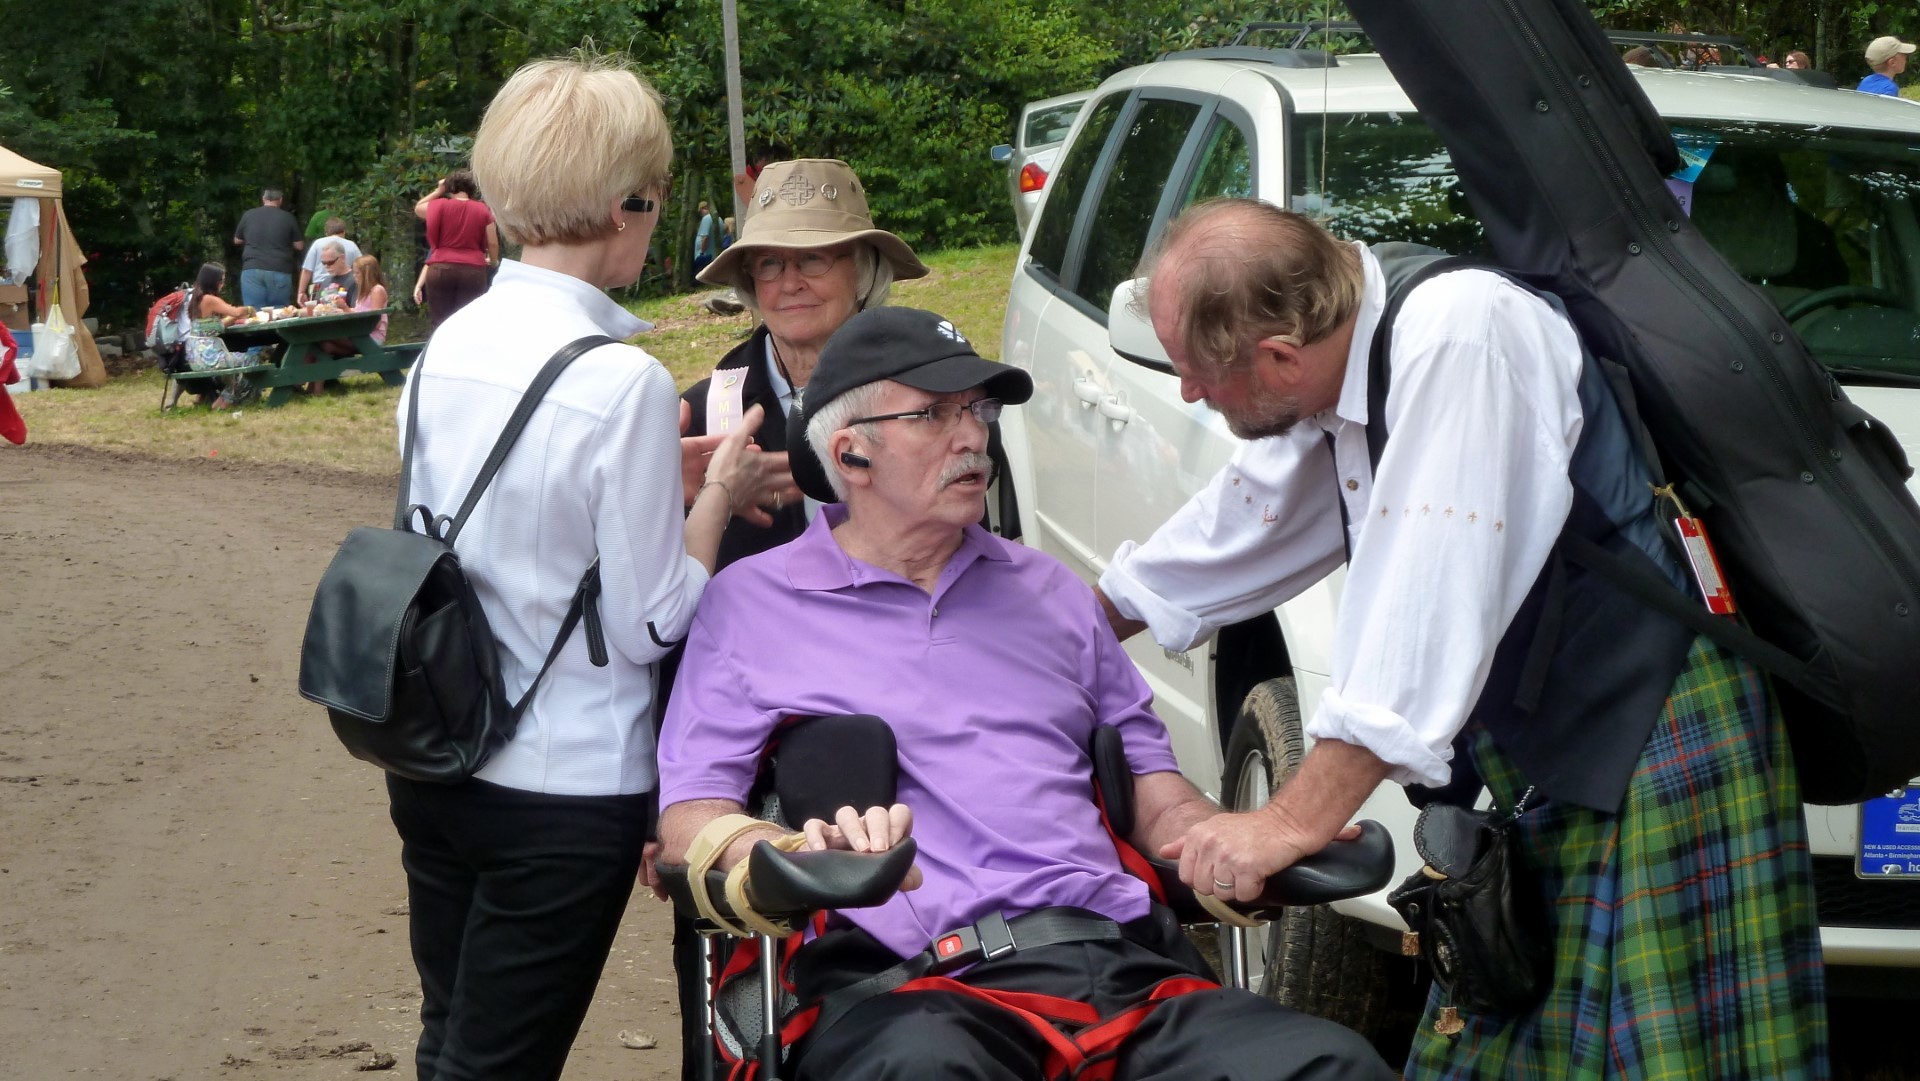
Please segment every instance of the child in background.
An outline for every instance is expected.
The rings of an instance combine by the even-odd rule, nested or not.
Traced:
[[[358,311],[369,311],[387,308],[389,296],[381,266],[376,257],[364,254],[353,263],[352,270],[357,289],[358,299],[351,310]],[[388,317],[384,314],[370,336],[377,342],[384,344],[387,335]]]

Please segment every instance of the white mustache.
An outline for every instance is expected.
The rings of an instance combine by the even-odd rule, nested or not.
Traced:
[[[978,452],[969,452],[964,454],[944,469],[939,478],[939,485],[944,488],[968,474],[978,472],[984,474],[991,480],[993,473],[993,462],[988,455]]]

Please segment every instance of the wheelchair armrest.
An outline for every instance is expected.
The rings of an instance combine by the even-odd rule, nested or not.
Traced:
[[[916,841],[910,837],[882,854],[862,853],[843,850],[826,850],[783,853],[765,841],[755,845],[750,852],[747,891],[756,909],[766,914],[797,915],[819,910],[870,907],[884,903],[895,894],[913,866],[917,851]]]
[[[784,853],[763,840],[749,852],[748,893],[758,911],[773,919],[806,915],[818,910],[870,907],[890,900],[912,867],[918,850],[914,839],[910,838],[883,854],[831,850]],[[661,863],[657,868],[677,912],[688,918],[699,918],[686,866]],[[708,871],[708,890],[726,916],[734,915],[724,900],[725,871]]]
[[[1320,851],[1297,862],[1267,880],[1262,895],[1250,902],[1235,902],[1232,907],[1260,920],[1273,920],[1284,908],[1317,905],[1370,894],[1389,883],[1394,867],[1394,846],[1388,830],[1375,820],[1360,821],[1361,836],[1353,841],[1333,841]],[[1203,922],[1211,918],[1199,906],[1190,887],[1180,881],[1177,862],[1148,857],[1173,907],[1184,921]]]
[[[661,862],[655,866],[676,913],[685,918],[699,920],[701,915],[693,897],[688,865],[672,864]],[[726,872],[713,870],[708,873],[709,895],[720,901],[725,910],[724,891]]]

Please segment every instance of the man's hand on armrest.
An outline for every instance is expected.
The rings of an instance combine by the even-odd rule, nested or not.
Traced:
[[[1386,763],[1362,746],[1325,738],[1314,745],[1299,768],[1263,808],[1243,813],[1223,813],[1195,822],[1183,836],[1158,851],[1163,858],[1179,858],[1181,880],[1197,890],[1231,900],[1250,901],[1260,896],[1267,878],[1334,841],[1358,838],[1358,827],[1346,825],[1389,771]]]
[[[875,806],[862,813],[852,806],[843,806],[836,813],[836,821],[830,824],[816,818],[807,820],[803,827],[809,850],[839,849],[878,854],[892,849],[911,835],[912,813],[905,804],[896,803],[887,808]],[[916,889],[922,884],[923,876],[916,863],[900,885],[902,892]]]

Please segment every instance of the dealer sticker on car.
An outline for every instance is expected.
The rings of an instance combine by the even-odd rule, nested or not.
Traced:
[[[1904,788],[1886,796],[1867,801],[1860,805],[1859,847],[1856,868],[1859,877],[1870,878],[1909,876],[1920,877],[1920,777]]]

